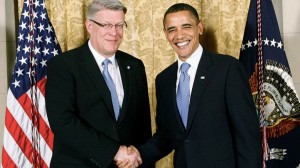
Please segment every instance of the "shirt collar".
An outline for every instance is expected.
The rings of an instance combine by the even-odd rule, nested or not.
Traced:
[[[113,66],[113,67],[117,67],[116,66],[115,54],[112,56],[108,58],[106,58],[100,54],[95,50],[91,44],[90,40],[88,41],[88,45],[96,61],[100,66],[105,59],[109,59],[111,62]]]
[[[186,63],[190,64],[192,66],[189,68],[197,69],[199,62],[203,52],[203,47],[199,44],[198,48],[195,51],[186,61]],[[180,69],[180,67],[182,63],[185,63],[179,59],[177,55],[178,65],[178,72]]]

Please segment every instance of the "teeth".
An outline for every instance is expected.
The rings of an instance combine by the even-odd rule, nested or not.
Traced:
[[[187,44],[189,42],[187,41],[185,42],[177,43],[177,46],[181,47]]]

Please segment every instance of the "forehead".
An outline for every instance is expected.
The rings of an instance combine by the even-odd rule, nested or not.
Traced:
[[[170,25],[185,24],[189,23],[192,24],[197,24],[196,21],[195,15],[194,17],[189,11],[177,11],[179,12],[170,13],[166,15],[165,22],[165,26],[172,24]]]
[[[100,19],[102,20],[100,21],[114,21],[112,22],[124,21],[125,17],[125,15],[123,11],[121,10],[116,10],[104,9],[96,13],[95,18]]]

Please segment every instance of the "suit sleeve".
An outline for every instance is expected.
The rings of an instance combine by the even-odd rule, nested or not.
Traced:
[[[257,168],[261,167],[262,162],[262,157],[261,138],[259,130],[259,121],[256,110],[251,93],[249,84],[247,79],[245,70],[241,63],[236,60],[229,67],[227,79],[226,84],[226,101],[233,134],[234,138],[234,144],[236,156],[237,168]]]
[[[59,142],[59,145],[72,151],[75,158],[77,155],[81,158],[86,158],[87,161],[107,168],[112,161],[119,148],[119,144],[115,141],[102,133],[95,130],[78,118],[78,108],[76,104],[76,85],[73,76],[66,63],[66,60],[56,57],[48,62],[48,73],[46,87],[46,108],[49,121],[52,130],[55,136],[55,142]],[[58,145],[53,149],[60,150]]]
[[[135,126],[135,131],[138,136],[139,137],[134,139],[138,141],[136,142],[135,143],[137,147],[143,144],[149,139],[151,138],[152,134],[151,121],[151,117],[149,101],[148,88],[146,73],[145,68],[143,62],[139,59],[140,70],[137,72],[140,73],[135,76],[139,79],[135,79],[136,82],[139,82],[138,88],[142,88],[141,89],[137,91],[141,93],[137,93],[139,94],[138,101],[139,103],[134,106],[139,106],[139,107],[137,115],[138,120],[136,121],[138,122],[136,128]]]
[[[143,162],[141,166],[141,168],[148,168],[152,165],[157,161],[168,154],[173,150],[173,147],[171,142],[169,138],[168,132],[166,130],[166,125],[165,127],[166,122],[166,118],[164,116],[164,106],[160,96],[159,81],[157,78],[156,83],[156,92],[157,104],[156,123],[157,129],[152,138],[148,140],[146,144],[142,145],[139,149],[140,152],[142,157]]]

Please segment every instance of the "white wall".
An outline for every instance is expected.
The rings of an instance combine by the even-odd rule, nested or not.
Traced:
[[[283,20],[282,35],[284,42],[285,47],[287,56],[292,74],[294,82],[299,97],[300,95],[300,43],[300,1],[298,0],[279,0],[277,1],[282,1],[282,16]]]
[[[17,1],[7,0],[0,0],[0,163],[2,158],[3,135],[4,120],[5,116],[6,103],[6,99],[8,87],[8,80],[9,80],[13,64],[14,59],[16,55],[16,45],[15,24],[14,3],[18,2]]]

